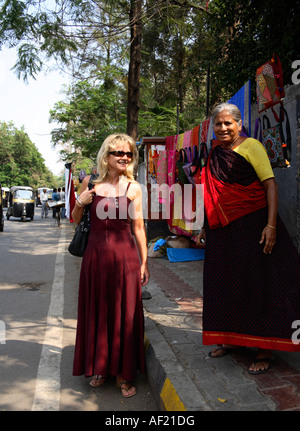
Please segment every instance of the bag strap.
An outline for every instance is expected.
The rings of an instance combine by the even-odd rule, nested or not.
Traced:
[[[270,128],[271,128],[271,124],[269,118],[265,115],[263,115],[263,130]],[[266,126],[265,124],[266,122]]]
[[[96,178],[99,176],[95,174],[91,174],[88,185],[89,190],[91,190],[93,187],[92,181],[96,179]]]
[[[95,174],[91,174],[88,184],[89,191],[90,190],[92,189],[94,185],[93,186],[92,181],[96,179],[99,176]],[[91,204],[89,204],[85,207],[84,212],[83,216],[84,215],[87,215],[89,213],[89,209]]]

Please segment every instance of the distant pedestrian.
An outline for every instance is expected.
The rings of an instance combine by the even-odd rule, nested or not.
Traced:
[[[65,195],[66,197],[65,191],[65,187],[63,187],[61,192],[60,195],[60,200],[63,202],[65,202]],[[62,209],[61,213],[61,217],[64,218],[66,218],[66,210],[65,205]]]
[[[48,200],[47,189],[44,188],[41,192],[40,195],[40,199],[42,207],[41,214],[41,218],[48,218]]]
[[[53,190],[52,197],[52,201],[55,202],[59,201],[60,199],[59,200],[59,195],[57,189],[58,188],[54,188]],[[57,209],[54,206],[53,209],[53,218],[56,218]]]

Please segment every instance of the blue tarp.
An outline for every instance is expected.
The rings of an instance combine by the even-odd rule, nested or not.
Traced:
[[[182,262],[186,261],[203,260],[205,256],[205,251],[204,249],[200,249],[176,248],[167,248],[167,255],[170,262]]]
[[[156,251],[163,245],[166,243],[166,240],[162,239],[160,239],[156,241],[154,246],[153,250]]]

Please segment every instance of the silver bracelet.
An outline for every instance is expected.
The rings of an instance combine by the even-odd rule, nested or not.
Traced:
[[[79,196],[76,201],[76,202],[78,205],[78,206],[83,208],[84,206],[85,208],[85,205],[81,200]]]

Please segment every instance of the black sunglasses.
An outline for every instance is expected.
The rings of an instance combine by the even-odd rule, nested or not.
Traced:
[[[108,153],[118,157],[124,157],[125,154],[128,158],[132,158],[133,157],[133,153],[132,152],[116,151],[111,151]]]

